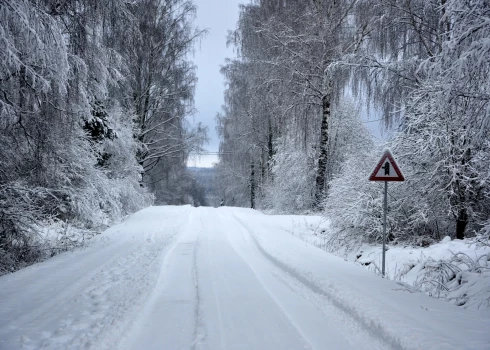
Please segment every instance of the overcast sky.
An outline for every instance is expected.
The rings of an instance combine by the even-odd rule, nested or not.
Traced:
[[[220,111],[223,104],[224,81],[220,71],[220,66],[224,64],[226,58],[235,57],[232,47],[226,48],[226,38],[228,30],[235,29],[238,18],[239,4],[249,2],[249,0],[193,0],[197,7],[197,16],[194,24],[201,29],[207,29],[208,33],[197,47],[193,60],[198,68],[198,82],[195,97],[195,106],[198,111],[194,117],[194,121],[208,126],[210,141],[206,149],[212,152],[218,152],[219,142],[215,127],[215,116]],[[204,156],[197,160],[190,160],[188,166],[210,167],[217,160],[217,156]]]

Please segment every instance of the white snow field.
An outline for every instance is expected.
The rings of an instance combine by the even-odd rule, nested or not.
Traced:
[[[287,228],[294,221],[280,216],[269,216],[249,209],[227,208],[201,208],[165,206],[146,208],[100,235],[86,248],[60,255],[12,274],[0,277],[0,349],[251,349],[490,349],[490,319],[487,313],[467,310],[422,294],[411,292],[392,281],[383,279],[360,267],[329,254],[288,233]]]

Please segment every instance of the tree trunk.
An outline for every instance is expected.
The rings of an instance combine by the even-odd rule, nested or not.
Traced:
[[[465,230],[468,223],[468,217],[467,210],[463,208],[458,210],[458,215],[456,225],[456,238],[461,240],[464,239]]]
[[[250,183],[251,197],[250,195],[251,203],[251,208],[254,209],[255,209],[255,177],[254,179],[255,173],[254,167],[254,163],[252,160],[251,165],[251,172]]]
[[[318,165],[316,179],[315,203],[315,207],[319,209],[324,198],[325,190],[325,174],[327,165],[328,155],[328,132],[329,127],[328,123],[330,116],[330,97],[326,94],[322,99],[322,120],[321,127],[320,150],[318,160]]]
[[[273,181],[272,169],[274,152],[273,143],[273,135],[271,121],[269,117],[268,126],[268,143],[267,164],[267,173],[269,181]]]

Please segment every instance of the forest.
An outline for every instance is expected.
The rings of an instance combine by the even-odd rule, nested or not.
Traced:
[[[353,246],[361,242],[380,243],[382,238],[383,186],[367,180],[385,147],[392,151],[405,177],[405,182],[390,185],[387,230],[390,244],[427,246],[448,236],[456,240],[471,236],[484,243],[490,239],[490,4],[489,0],[250,0],[240,6],[237,26],[229,32],[227,41],[238,55],[225,61],[221,69],[226,82],[223,109],[215,116],[220,139],[219,162],[210,173],[186,169],[188,156],[202,152],[208,138],[206,125],[190,124],[198,75],[191,56],[206,32],[193,25],[197,9],[191,0],[0,0],[0,275],[80,245],[113,223],[149,205],[215,205],[221,198],[227,206],[251,207],[270,213],[320,214],[330,219],[333,231],[329,243],[332,248]],[[381,123],[384,137],[376,139],[367,127],[372,121]],[[200,180],[215,196],[207,199]]]
[[[320,212],[331,221],[335,234],[329,239],[331,247],[350,246],[363,242],[380,243],[382,238],[383,184],[367,181],[385,147],[391,149],[405,177],[405,182],[390,185],[387,233],[390,244],[427,246],[447,236],[458,239],[473,237],[488,242],[490,227],[490,3],[486,0],[286,0],[257,0],[241,6],[238,27],[229,33],[228,40],[238,53],[237,59],[229,59],[222,68],[227,84],[223,109],[217,117],[220,140],[220,161],[217,168],[221,190],[229,206],[231,198],[239,205],[282,213],[307,213]],[[366,126],[374,119],[382,123],[384,139],[375,139]]]
[[[186,160],[189,154],[200,149],[206,140],[206,127],[191,126],[186,118],[193,110],[193,95],[196,82],[195,67],[188,56],[204,32],[192,26],[196,8],[190,0],[0,0],[0,275],[78,245],[95,232],[99,232],[112,222],[152,204],[192,204],[191,189],[196,186],[186,168]],[[46,227],[54,226],[55,235],[46,235]]]

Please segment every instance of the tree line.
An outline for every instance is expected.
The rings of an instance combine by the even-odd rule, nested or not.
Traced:
[[[490,233],[490,3],[486,0],[254,0],[240,8],[240,16],[236,29],[229,34],[228,40],[238,54],[238,58],[228,60],[222,69],[227,85],[223,110],[217,117],[221,154],[218,168],[222,193],[228,202],[232,197],[236,205],[263,208],[283,212],[323,211],[336,230],[332,244],[356,244],[361,241],[380,242],[382,231],[382,186],[366,181],[386,146],[391,148],[405,175],[406,182],[391,186],[387,232],[393,243],[429,244],[447,235],[461,239],[469,235]],[[390,136],[386,143],[373,139],[360,115],[373,109]]]
[[[117,219],[152,203],[182,204],[191,202],[192,177],[186,172],[186,161],[190,152],[198,150],[206,139],[206,129],[200,126],[192,127],[184,117],[193,112],[193,97],[196,80],[195,67],[188,57],[202,32],[191,25],[196,9],[190,0],[1,0],[0,8],[0,274],[23,264],[54,253],[43,245],[40,229],[46,222],[60,221],[93,230],[110,220]]]

